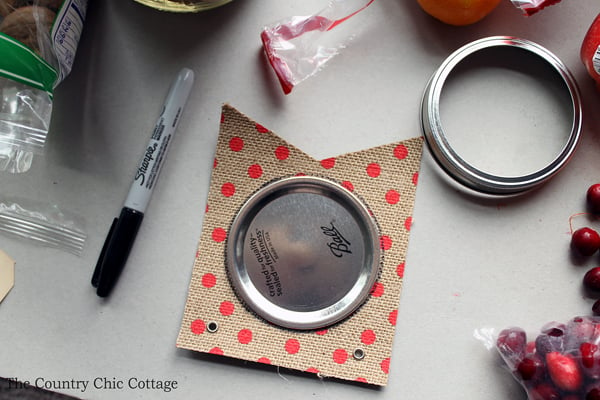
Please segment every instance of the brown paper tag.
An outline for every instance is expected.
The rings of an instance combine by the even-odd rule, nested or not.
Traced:
[[[14,268],[15,262],[4,252],[0,249],[0,302],[2,302],[14,285]]]
[[[387,384],[400,295],[423,142],[420,137],[319,161],[312,158],[226,104],[222,111],[220,130],[203,227],[192,275],[183,319],[177,342],[177,347],[288,368],[326,376],[378,385]],[[257,317],[242,304],[230,286],[225,265],[225,251],[228,229],[236,213],[249,196],[266,183],[280,178],[299,174],[327,177],[339,183],[359,196],[370,208],[380,227],[383,262],[382,272],[367,301],[350,317],[328,328],[315,331],[296,331],[277,327]],[[365,357],[356,357],[361,351]]]

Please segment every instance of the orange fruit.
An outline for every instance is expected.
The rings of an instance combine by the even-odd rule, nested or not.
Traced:
[[[481,20],[495,9],[501,0],[417,0],[422,9],[428,14],[445,23],[457,26],[462,26],[472,24]]]

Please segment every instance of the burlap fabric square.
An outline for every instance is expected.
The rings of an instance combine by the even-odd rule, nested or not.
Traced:
[[[314,373],[324,377],[331,377],[383,386],[387,384],[404,269],[423,142],[420,137],[319,161],[312,158],[230,106],[225,105],[222,110],[220,130],[202,232],[194,265],[182,323],[177,341],[177,347]],[[380,244],[383,256],[382,271],[366,302],[351,316],[333,326],[311,331],[296,331],[275,326],[254,315],[238,298],[230,285],[226,269],[225,251],[229,226],[244,202],[263,185],[276,179],[300,174],[326,177],[339,183],[363,199],[372,212],[380,227]]]

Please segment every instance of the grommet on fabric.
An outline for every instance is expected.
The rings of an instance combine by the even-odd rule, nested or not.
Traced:
[[[210,321],[206,326],[206,328],[209,333],[213,333],[217,332],[219,327],[218,323],[214,321]]]
[[[494,36],[472,42],[462,47],[449,56],[435,72],[426,86],[421,106],[421,119],[424,136],[431,154],[440,167],[453,179],[464,186],[477,192],[490,195],[515,195],[525,192],[545,182],[557,173],[569,160],[576,149],[580,138],[582,123],[582,110],[580,94],[575,80],[570,72],[560,59],[543,47],[531,41],[507,36]],[[506,49],[509,48],[537,57],[551,67],[569,94],[572,118],[571,129],[565,142],[558,154],[546,164],[530,173],[514,176],[486,172],[467,161],[451,145],[442,126],[440,114],[440,100],[444,84],[455,68],[467,58],[475,53],[488,49]]]
[[[354,350],[353,355],[354,359],[359,360],[361,360],[365,358],[365,354],[366,355],[364,350],[360,348],[358,348]]]

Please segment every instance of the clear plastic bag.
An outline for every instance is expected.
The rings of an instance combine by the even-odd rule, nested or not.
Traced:
[[[81,255],[87,236],[83,228],[83,224],[79,218],[67,215],[56,206],[50,206],[20,199],[17,204],[16,200],[0,199],[0,232],[20,238],[24,238],[45,246],[67,251],[76,255]]]
[[[264,50],[285,94],[289,94],[296,85],[315,74],[332,58],[343,48],[356,32],[337,29],[332,30],[370,5],[375,0],[331,0],[326,8],[315,14],[308,16],[293,16],[265,27],[261,34],[261,38]]]
[[[548,322],[537,332],[528,334],[525,330],[519,327],[513,327],[502,330],[497,336],[491,336],[489,330],[483,334],[479,333],[476,337],[494,337],[492,347],[496,348],[508,369],[526,391],[529,400],[561,399],[565,400],[586,399],[600,399],[600,317],[578,316],[565,323],[557,322]]]
[[[522,11],[525,15],[530,16],[536,13],[546,7],[559,3],[562,0],[511,0],[514,6]]]
[[[0,0],[0,81],[0,171],[7,171],[16,173],[29,171],[34,154],[42,153],[50,123],[53,90],[70,72],[81,33],[87,7],[87,0]]]

